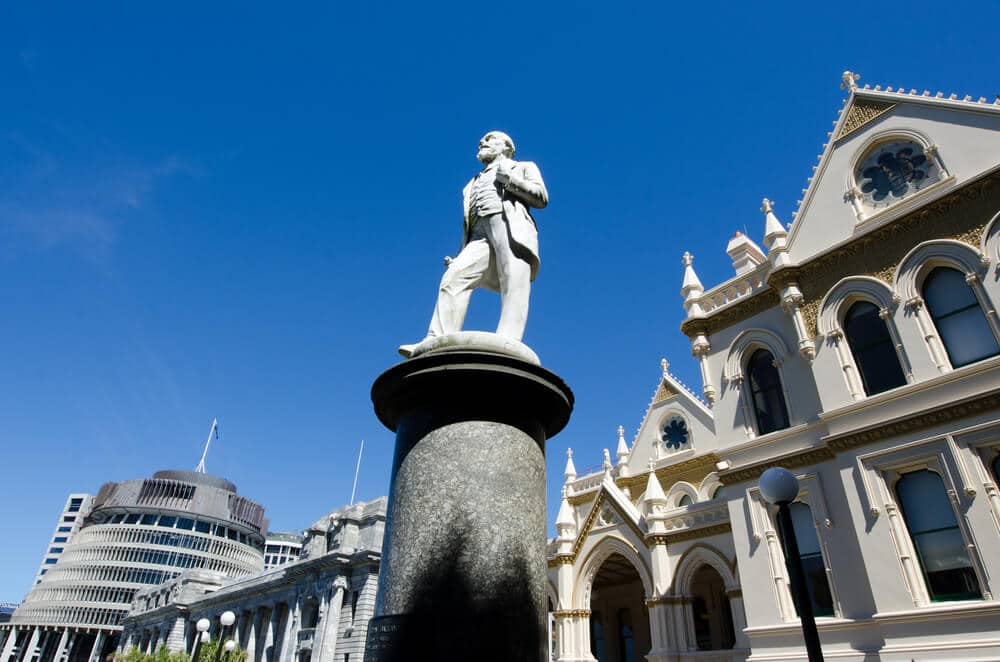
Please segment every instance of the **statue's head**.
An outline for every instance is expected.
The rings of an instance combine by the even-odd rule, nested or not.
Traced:
[[[477,157],[482,163],[486,164],[491,162],[502,155],[508,158],[512,158],[515,151],[513,140],[505,133],[498,131],[490,131],[482,137],[479,143]]]

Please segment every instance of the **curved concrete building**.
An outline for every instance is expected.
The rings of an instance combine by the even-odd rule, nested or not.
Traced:
[[[192,568],[215,571],[238,579],[264,569],[264,544],[267,526],[262,506],[239,494],[233,482],[197,471],[158,471],[151,478],[104,484],[83,527],[13,615],[0,657],[0,662],[53,662],[98,660],[116,648],[121,624],[138,589],[163,583]]]

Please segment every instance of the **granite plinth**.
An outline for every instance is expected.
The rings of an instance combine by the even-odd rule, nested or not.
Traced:
[[[397,436],[375,619],[370,627],[365,660],[383,662],[414,659],[414,651],[421,651],[427,660],[546,660],[545,524],[546,520],[544,442],[565,426],[574,402],[571,391],[558,376],[539,366],[505,354],[451,351],[424,355],[393,367],[377,379],[371,392],[377,415]]]

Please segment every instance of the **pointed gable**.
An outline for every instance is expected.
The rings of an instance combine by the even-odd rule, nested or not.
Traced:
[[[856,76],[845,72],[844,81],[850,92],[800,204],[789,238],[789,255],[793,263],[800,263],[895,219],[946,194],[994,169],[1000,148],[1000,104],[936,93],[874,88],[856,86]],[[902,170],[893,164],[903,163],[911,174],[915,166],[923,170],[899,189],[892,184]]]
[[[664,359],[661,363],[662,372],[634,440],[627,462],[627,474],[637,475],[647,471],[648,462],[655,457],[663,457],[669,454],[693,449],[710,450],[715,448],[713,413],[703,400],[696,395],[669,371],[667,363]],[[664,442],[665,427],[672,425],[671,438]]]

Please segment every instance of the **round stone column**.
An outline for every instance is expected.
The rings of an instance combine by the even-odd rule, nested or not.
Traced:
[[[365,662],[389,662],[419,659],[492,661],[539,661],[547,659],[546,622],[546,526],[545,441],[566,426],[573,404],[573,394],[560,377],[538,365],[501,353],[457,349],[428,353],[390,368],[373,383],[372,398],[379,421],[397,433],[375,617],[369,625]]]

